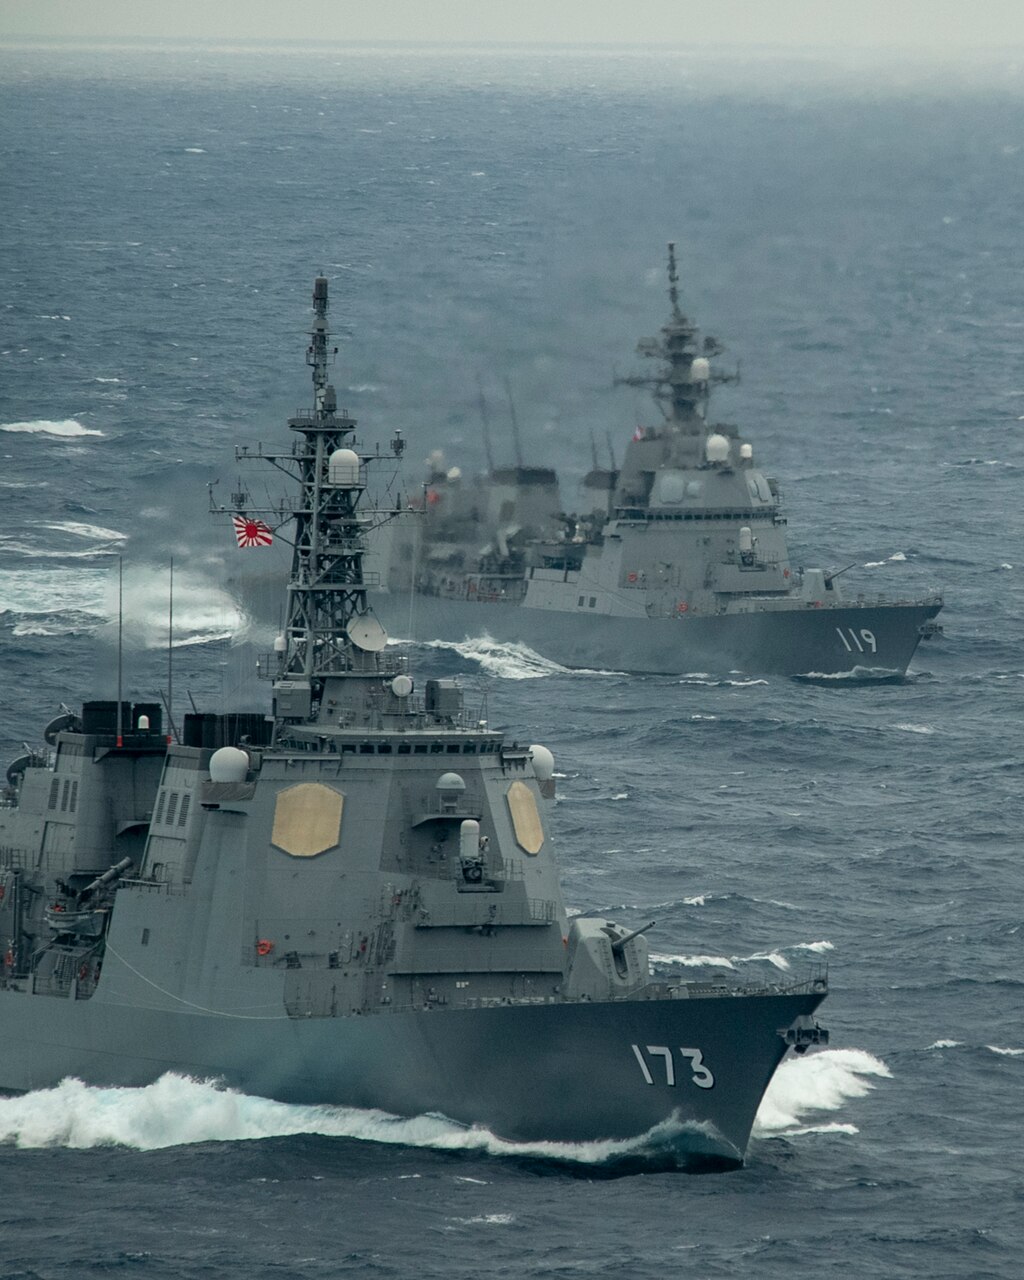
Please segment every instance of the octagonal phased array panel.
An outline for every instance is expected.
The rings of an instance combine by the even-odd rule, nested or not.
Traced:
[[[277,796],[271,840],[274,846],[292,857],[314,857],[336,846],[339,842],[344,800],[343,794],[321,783],[300,783],[282,790]]]

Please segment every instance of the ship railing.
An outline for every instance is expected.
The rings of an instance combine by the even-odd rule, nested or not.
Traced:
[[[186,891],[186,885],[168,880],[156,878],[121,878],[118,883],[119,888],[124,889],[152,893],[161,893],[169,895],[183,895]]]
[[[741,983],[734,983],[724,976],[717,975],[707,981],[695,981],[683,979],[678,975],[662,975],[645,988],[651,999],[664,998],[665,993],[675,998],[770,996],[808,994],[820,994],[828,990],[828,966],[814,966],[809,975],[792,981],[771,982],[766,980]]]

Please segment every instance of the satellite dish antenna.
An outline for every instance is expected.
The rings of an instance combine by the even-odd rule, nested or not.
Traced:
[[[373,613],[368,613],[354,617],[347,626],[347,634],[349,639],[356,648],[368,652],[381,652],[387,644],[387,635],[382,625]]]

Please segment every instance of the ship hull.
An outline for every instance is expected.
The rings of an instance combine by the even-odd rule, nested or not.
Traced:
[[[722,673],[735,671],[759,675],[834,675],[866,670],[904,674],[921,640],[921,627],[936,616],[941,606],[938,602],[799,607],[717,615],[683,615],[677,618],[605,615],[532,608],[524,605],[482,602],[417,595],[411,607],[408,596],[378,594],[371,598],[374,610],[391,635],[414,640],[438,640],[454,643],[485,636],[501,642],[520,642],[552,661],[569,668],[626,671],[645,674],[679,675],[696,672]]]
[[[478,1125],[509,1141],[574,1143],[649,1137],[649,1143],[670,1151],[681,1166],[741,1164],[757,1107],[787,1048],[779,1032],[817,1007],[824,994],[803,991],[759,996],[615,1001],[392,1013],[340,1018],[243,1018],[106,1005],[99,994],[86,1002],[0,991],[0,1088],[13,1093],[52,1086],[70,1075],[94,1086],[145,1086],[168,1071],[221,1082],[244,1092],[285,1102],[377,1108],[403,1117],[436,1112],[467,1125]],[[695,1068],[679,1049],[699,1049],[704,1069]],[[710,1088],[695,1084],[707,1071],[714,1074]]]

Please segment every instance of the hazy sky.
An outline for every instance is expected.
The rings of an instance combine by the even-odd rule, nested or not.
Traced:
[[[581,43],[623,43],[703,45],[771,44],[794,48],[812,46],[897,48],[918,46],[950,52],[970,48],[1024,45],[1024,0],[0,0],[0,36],[146,37],[382,41]]]

